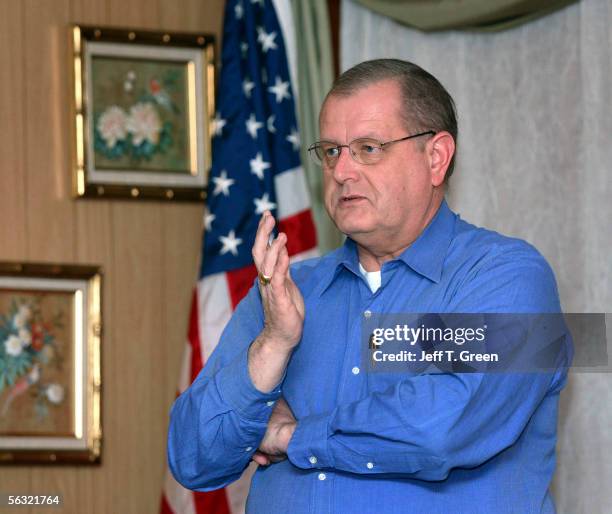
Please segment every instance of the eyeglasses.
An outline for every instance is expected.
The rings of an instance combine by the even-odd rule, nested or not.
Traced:
[[[369,165],[378,163],[383,157],[385,147],[391,144],[427,135],[436,135],[435,131],[430,130],[424,132],[385,142],[381,142],[377,140],[369,138],[360,138],[352,141],[346,145],[339,145],[332,142],[324,141],[317,141],[308,148],[308,152],[311,158],[317,165],[332,169],[336,164],[344,147],[348,148],[351,156],[355,161],[361,164]]]

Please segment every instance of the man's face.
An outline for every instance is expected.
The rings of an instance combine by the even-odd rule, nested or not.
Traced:
[[[382,160],[376,164],[366,165],[358,163],[350,156],[347,148],[343,148],[337,163],[333,169],[323,168],[324,180],[324,202],[329,215],[341,231],[366,248],[392,252],[411,244],[425,227],[437,209],[441,197],[432,182],[427,148],[424,144],[428,136],[396,143],[384,148]],[[332,96],[325,102],[320,118],[321,140],[342,144],[346,144],[358,138],[371,138],[384,142],[415,134],[417,130],[408,131],[401,117],[401,92],[398,84],[390,79],[360,89],[350,96]]]

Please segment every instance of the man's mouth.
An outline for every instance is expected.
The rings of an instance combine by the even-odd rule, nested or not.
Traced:
[[[365,197],[358,195],[346,195],[341,197],[340,202],[340,203],[345,204],[355,203],[356,202],[361,200],[365,200]]]

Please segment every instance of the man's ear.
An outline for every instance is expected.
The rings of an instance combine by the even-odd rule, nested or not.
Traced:
[[[435,187],[440,186],[444,181],[445,176],[455,151],[455,143],[451,134],[445,131],[440,131],[427,142],[426,149],[429,159],[429,164],[430,168],[432,185]]]

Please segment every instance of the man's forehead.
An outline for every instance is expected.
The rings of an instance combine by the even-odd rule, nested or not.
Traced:
[[[322,107],[320,118],[320,126],[321,132],[345,127],[351,131],[377,130],[403,123],[402,115],[401,94],[399,86],[393,81],[381,81],[371,85],[362,87],[349,94],[333,94],[328,97]],[[363,137],[368,136],[364,132]]]

